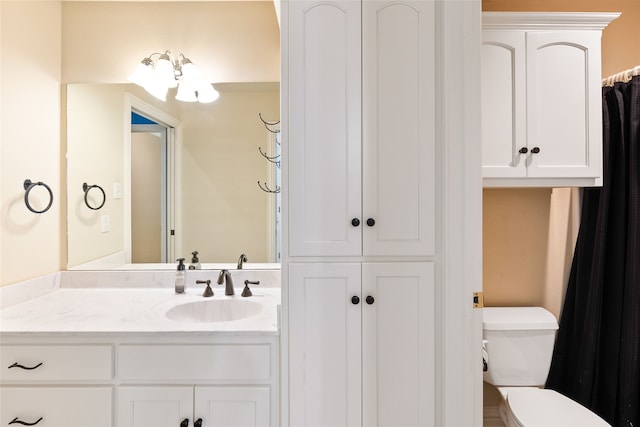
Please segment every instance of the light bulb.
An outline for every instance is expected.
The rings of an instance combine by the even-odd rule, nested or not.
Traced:
[[[196,94],[194,86],[190,84],[183,79],[179,84],[177,93],[175,99],[180,101],[187,102],[195,102],[198,100]]]
[[[204,80],[200,80],[200,81],[197,87],[197,98],[200,103],[209,103],[214,101],[218,99],[219,94],[213,87],[210,83]]]
[[[144,58],[137,66],[134,70],[132,74],[128,78],[128,80],[137,85],[144,87],[154,76],[153,61],[149,58]]]
[[[175,88],[178,83],[175,77],[175,73],[173,63],[168,53],[169,52],[162,54],[156,62],[155,67],[155,74],[159,79],[163,81],[168,88]]]

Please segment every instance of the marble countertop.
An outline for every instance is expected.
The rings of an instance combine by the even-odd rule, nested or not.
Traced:
[[[242,288],[235,288],[236,295],[230,297],[224,296],[224,290],[219,288],[214,289],[215,295],[209,298],[202,297],[202,289],[188,288],[185,294],[175,294],[173,288],[166,287],[156,288],[119,288],[59,288],[52,291],[29,299],[0,310],[0,334],[4,336],[32,334],[118,334],[122,333],[155,334],[161,333],[200,334],[222,333],[227,334],[279,334],[278,307],[280,303],[280,289],[268,287],[253,289],[253,296],[245,298],[241,297]],[[255,315],[242,319],[224,322],[175,321],[166,317],[165,313],[174,306],[198,301],[236,299],[258,302],[262,305],[261,310]]]

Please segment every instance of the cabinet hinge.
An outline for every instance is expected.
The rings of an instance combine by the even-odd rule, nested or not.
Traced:
[[[473,295],[473,308],[483,308],[484,304],[483,297],[483,292],[474,292]]]

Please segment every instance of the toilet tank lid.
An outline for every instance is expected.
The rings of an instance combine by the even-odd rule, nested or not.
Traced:
[[[558,323],[553,314],[541,307],[485,307],[483,310],[483,330],[554,330],[558,329]]]

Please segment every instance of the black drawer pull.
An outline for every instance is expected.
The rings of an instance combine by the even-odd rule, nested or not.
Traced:
[[[13,420],[8,423],[9,425],[12,424],[19,424],[28,426],[32,426],[37,424],[44,418],[42,417],[41,417],[36,421],[32,423],[29,423],[21,420],[16,417]]]
[[[20,364],[16,362],[9,366],[8,369],[14,368],[15,367],[20,368],[26,370],[33,370],[37,368],[43,364],[42,362],[32,367],[28,367]]]
[[[180,423],[180,427],[188,427],[189,423],[189,419],[187,418],[186,418]]]
[[[202,427],[203,420],[202,418],[198,418],[194,423],[194,427]]]

